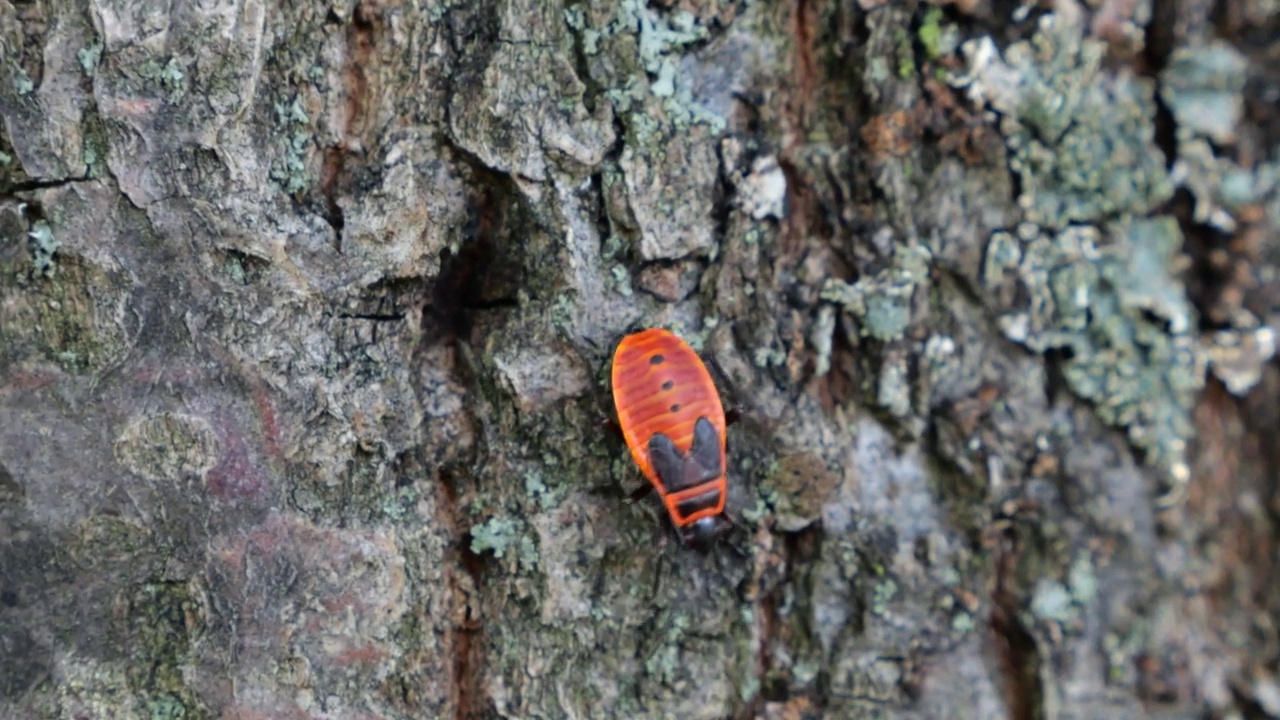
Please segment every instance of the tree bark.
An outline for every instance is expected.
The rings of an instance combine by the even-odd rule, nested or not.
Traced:
[[[1272,3],[1135,0],[1048,4],[682,0],[415,2],[0,0],[0,718],[46,718],[886,717],[913,718],[1280,717],[1274,572],[1280,503],[1275,333],[1280,324],[1279,12]],[[608,434],[610,352],[628,330],[671,327],[703,354],[743,421],[729,429],[731,534],[707,557],[673,544],[659,503],[625,499],[643,481],[620,441]]]

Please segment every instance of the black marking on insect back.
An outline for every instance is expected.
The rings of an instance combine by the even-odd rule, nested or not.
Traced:
[[[720,463],[720,440],[715,428],[705,416],[700,416],[695,424],[693,441],[690,450],[690,459],[709,474],[709,480],[722,475],[722,469]]]
[[[657,365],[662,364],[665,360],[664,355],[660,354],[656,354],[651,357],[649,361],[651,365]]]
[[[670,413],[675,413],[679,411],[682,405],[678,404],[672,404],[669,408]]]
[[[674,442],[663,433],[655,433],[649,440],[649,460],[666,493],[672,493],[691,488],[716,479],[722,474],[720,467],[718,449],[713,443],[711,447],[715,452],[708,466],[706,457],[708,454],[705,448],[699,448],[699,429],[695,428],[694,452],[683,454],[676,448]],[[706,445],[706,433],[702,432],[702,443]],[[710,428],[713,442],[714,440],[714,428]]]
[[[648,444],[650,462],[656,474],[667,492],[672,492],[678,487],[685,461],[672,440],[666,435],[662,433],[654,433],[651,437]]]
[[[715,507],[719,502],[721,494],[718,488],[714,488],[705,492],[682,500],[677,503],[676,508],[681,517],[689,517],[697,512]]]
[[[674,380],[666,380],[661,386],[663,390],[671,390],[674,386]]]

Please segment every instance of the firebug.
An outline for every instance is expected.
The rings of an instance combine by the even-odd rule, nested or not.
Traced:
[[[632,457],[658,495],[686,545],[703,551],[731,522],[726,515],[726,413],[716,386],[697,352],[678,336],[664,329],[647,329],[626,336],[617,347],[613,358],[611,384],[618,424]]]

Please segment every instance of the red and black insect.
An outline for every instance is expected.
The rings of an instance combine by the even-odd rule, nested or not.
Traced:
[[[660,497],[685,544],[703,551],[731,522],[725,514],[726,484],[726,416],[717,387],[698,354],[685,341],[663,329],[648,329],[626,336],[615,350],[612,369],[612,391],[620,428],[634,460]]]

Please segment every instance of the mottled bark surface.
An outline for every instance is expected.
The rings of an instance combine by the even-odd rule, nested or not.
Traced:
[[[703,0],[149,3],[131,0],[0,0],[0,718],[847,717],[925,718],[1280,717],[1277,565],[1280,282],[1280,8],[1259,0],[1107,0],[1042,4]],[[624,501],[641,480],[622,445],[606,432],[608,359],[619,337],[640,325],[675,328],[713,363],[728,401],[745,415],[729,432],[734,551],[703,557],[666,542],[658,503]]]

